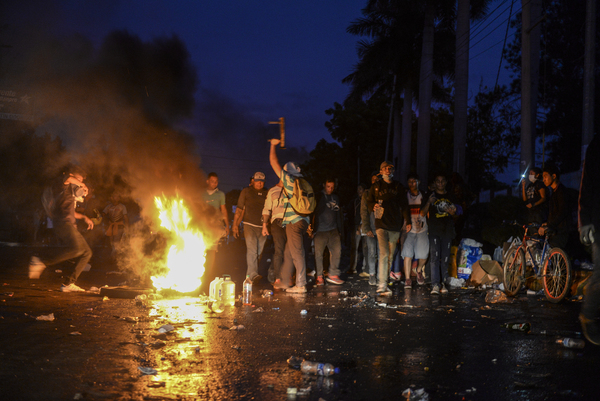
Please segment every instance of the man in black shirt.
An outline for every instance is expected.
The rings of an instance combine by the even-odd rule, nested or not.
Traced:
[[[369,191],[367,199],[367,203],[369,211],[373,210],[375,217],[375,225],[379,251],[378,285],[377,292],[381,295],[391,295],[391,291],[388,289],[387,282],[389,275],[394,253],[400,236],[405,219],[409,219],[406,191],[402,184],[397,181],[392,180],[394,171],[394,166],[385,160],[380,166],[380,172],[382,179],[373,184]]]
[[[549,228],[551,231],[551,235],[548,240],[550,245],[554,247],[564,248],[567,243],[569,230],[571,223],[571,218],[570,211],[568,207],[567,196],[564,185],[560,183],[560,173],[557,167],[547,163],[543,171],[543,180],[546,187],[552,188],[552,194],[549,201],[549,213],[547,222],[542,225],[539,230],[539,234],[543,236]]]

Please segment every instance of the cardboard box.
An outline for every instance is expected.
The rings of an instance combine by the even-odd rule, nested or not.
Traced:
[[[490,284],[503,281],[503,270],[501,266],[497,261],[491,260],[479,260],[472,265],[473,270],[471,274],[470,280],[472,284],[477,285],[486,284]]]

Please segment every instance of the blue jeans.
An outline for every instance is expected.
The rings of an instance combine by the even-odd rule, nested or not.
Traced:
[[[250,279],[254,279],[258,274],[258,268],[260,256],[262,253],[267,237],[262,235],[262,227],[255,227],[248,224],[244,224],[244,234],[247,251],[247,273],[250,277]]]
[[[387,282],[392,264],[394,253],[401,233],[397,231],[391,231],[383,229],[376,229],[376,232],[379,250],[378,279],[378,285],[380,288],[387,285]]]
[[[271,233],[273,240],[274,247],[273,262],[272,266],[273,270],[273,274],[275,279],[281,279],[281,268],[283,264],[285,247],[286,241],[286,232],[285,228],[281,227],[279,222],[273,222],[271,225]],[[278,219],[279,221],[282,219]]]
[[[371,275],[376,275],[376,265],[378,258],[378,245],[376,237],[363,236],[363,240],[366,244],[367,248],[366,257],[365,256],[366,262],[366,267],[364,264],[362,271],[367,272]],[[368,265],[368,271],[366,270]]]
[[[429,237],[429,244],[430,248],[429,259],[431,274],[431,279],[432,285],[438,285],[442,283],[445,283],[449,275],[448,270],[449,261],[452,238],[436,235],[432,235],[430,232]]]
[[[46,265],[53,265],[67,260],[74,259],[75,263],[74,269],[71,275],[64,282],[66,285],[75,283],[89,261],[92,255],[92,251],[82,235],[73,224],[63,222],[58,222],[54,228],[54,232],[58,238],[61,244],[65,246],[60,252],[53,257],[41,260]]]
[[[323,256],[326,246],[329,250],[330,254],[330,259],[329,276],[339,276],[340,271],[339,269],[341,254],[341,241],[340,234],[336,228],[325,232],[317,232],[314,237],[314,238],[316,269],[316,276],[323,276]]]
[[[308,227],[308,223],[304,220],[299,221],[285,226],[287,239],[284,255],[284,260],[281,271],[281,277],[283,284],[288,285],[291,281],[292,275],[294,267],[296,270],[296,286],[306,286],[306,268],[303,237]]]

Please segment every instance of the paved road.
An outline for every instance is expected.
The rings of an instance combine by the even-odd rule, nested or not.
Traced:
[[[25,267],[31,253],[39,250],[25,247],[0,247],[0,392],[5,400],[65,400],[77,398],[92,400],[235,400],[239,399],[270,400],[293,399],[286,394],[291,387],[300,392],[296,400],[399,400],[405,388],[423,389],[431,400],[598,400],[600,381],[594,376],[600,366],[600,348],[587,344],[583,350],[566,349],[555,343],[556,336],[536,334],[543,330],[570,333],[578,331],[577,317],[581,304],[575,300],[554,306],[541,297],[522,295],[510,303],[486,303],[484,290],[458,289],[441,296],[430,296],[428,286],[406,290],[395,286],[393,297],[378,298],[366,281],[352,275],[344,285],[314,288],[304,295],[277,293],[271,298],[256,297],[253,307],[229,307],[222,313],[213,313],[199,297],[156,300],[141,304],[131,299],[107,299],[93,293],[65,294],[58,291],[61,274],[49,267],[38,281],[28,280]],[[119,284],[126,277],[112,273],[115,269],[96,251],[91,272],[83,273],[79,283],[85,288]],[[286,359],[293,355],[315,361],[330,362],[342,371],[329,378],[306,376],[287,366]],[[244,256],[238,247],[221,254],[219,264],[238,284],[238,293],[245,270]],[[531,322],[533,333],[510,332],[500,327],[503,322]],[[37,321],[35,317],[54,313],[55,321]],[[157,329],[169,323],[175,329],[163,335]],[[156,374],[144,375],[139,367],[156,369]],[[243,330],[229,329],[243,324]]]

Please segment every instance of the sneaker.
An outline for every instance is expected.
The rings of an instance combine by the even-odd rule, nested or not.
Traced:
[[[359,272],[359,277],[363,277],[368,278],[370,277],[370,274],[364,271],[360,273]]]
[[[373,286],[377,285],[377,277],[374,275],[369,275],[369,285]]]
[[[389,277],[391,281],[400,281],[401,279],[401,273],[390,272]]]
[[[85,292],[85,290],[81,288],[74,284],[64,285],[64,283],[61,287],[61,292]]]
[[[284,290],[290,288],[290,286],[284,284],[281,280],[282,279],[276,279],[274,283],[273,284],[273,288],[276,289],[282,289]]]
[[[46,266],[38,257],[34,256],[32,256],[29,265],[29,278],[32,279],[39,279],[41,273],[45,270]]]
[[[311,270],[311,271],[306,273],[307,276],[314,277],[316,273],[315,270]]]
[[[328,276],[326,277],[326,281],[333,284],[340,285],[344,283],[344,281],[339,278],[340,277],[336,275],[334,276]]]
[[[449,293],[448,292],[448,290],[444,284],[442,284],[440,289],[440,293],[443,294]]]
[[[434,284],[431,291],[431,294],[435,295],[439,295],[440,293],[440,286],[438,284]]]
[[[315,285],[318,286],[322,286],[324,285],[324,281],[323,276],[318,276],[316,280],[316,281]]]
[[[593,319],[588,319],[581,315],[580,314],[579,319],[581,323],[583,333],[586,339],[591,343],[596,345],[600,345],[600,330],[597,321]]]
[[[411,279],[406,279],[404,287],[406,289],[411,289],[412,287],[412,283]]]
[[[296,284],[296,286],[289,288],[286,291],[286,293],[306,293],[307,291],[306,286],[297,286]]]
[[[417,271],[416,273],[417,277],[417,284],[420,285],[424,285],[425,283],[425,279],[422,272],[421,271]]]
[[[376,292],[377,292],[378,295],[384,296],[388,296],[392,295],[392,291],[386,286],[379,286]]]
[[[254,284],[258,284],[263,277],[259,274],[255,275],[252,279],[252,283]]]

